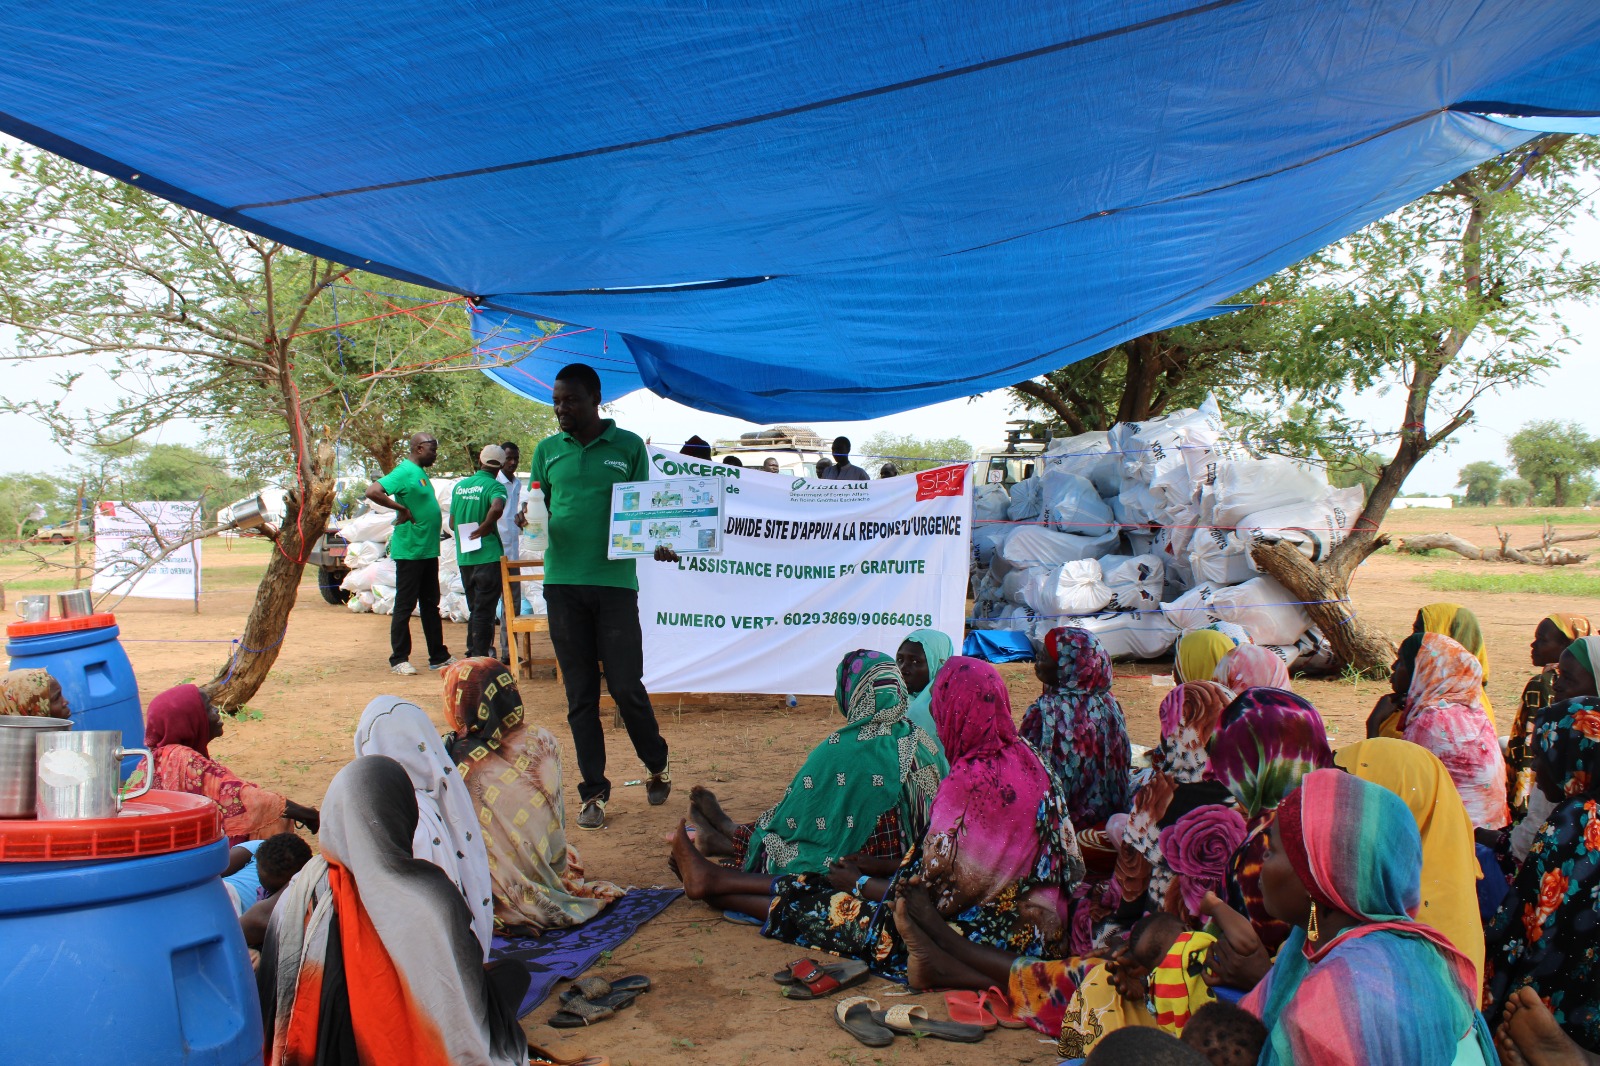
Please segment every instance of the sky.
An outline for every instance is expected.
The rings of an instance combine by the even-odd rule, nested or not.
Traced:
[[[1458,432],[1449,444],[1423,460],[1402,491],[1443,495],[1454,492],[1459,469],[1481,459],[1507,466],[1506,439],[1528,422],[1542,418],[1577,422],[1593,434],[1600,434],[1596,400],[1600,384],[1600,301],[1587,305],[1574,303],[1559,309],[1574,338],[1564,364],[1517,388],[1505,387],[1479,398],[1472,423]],[[826,440],[843,433],[859,445],[879,431],[925,438],[959,437],[982,449],[1004,442],[1006,422],[1022,416],[1007,393],[1002,390],[870,420],[849,422],[807,422]],[[71,412],[106,405],[118,389],[93,356],[70,360],[0,364],[0,388],[7,399],[61,401]],[[676,445],[695,433],[709,440],[736,437],[742,432],[764,427],[726,416],[697,411],[642,390],[610,404],[608,412],[621,425],[659,444]],[[76,457],[53,440],[47,429],[25,416],[0,413],[0,473],[57,472],[72,464]],[[1388,432],[1400,422],[1404,397],[1397,386],[1344,397],[1345,410]],[[201,425],[180,419],[141,438],[147,443],[207,444],[207,434]],[[1581,251],[1600,247],[1600,221],[1586,217],[1568,234],[1571,245]],[[54,380],[66,372],[82,373],[66,397]],[[0,356],[15,349],[15,333],[0,327]],[[1447,416],[1434,412],[1429,425],[1441,425]],[[11,193],[0,184],[0,197]]]

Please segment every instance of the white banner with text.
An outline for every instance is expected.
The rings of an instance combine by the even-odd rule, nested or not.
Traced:
[[[948,633],[959,650],[964,629],[971,521],[970,466],[960,465],[866,482],[820,480],[711,463],[650,447],[652,479],[717,476],[724,479],[723,549],[719,555],[691,555],[673,564],[638,560],[646,687],[652,691],[778,694],[833,694],[837,664],[851,649],[866,648],[893,655],[909,631],[927,627]]]
[[[99,502],[94,521],[95,573],[91,584],[95,593],[115,591],[138,597],[170,599],[193,599],[200,590],[201,543],[197,540],[177,549],[136,578],[130,591],[124,579],[163,551],[162,545],[178,540],[198,529],[202,520],[199,502],[156,501],[148,502]]]

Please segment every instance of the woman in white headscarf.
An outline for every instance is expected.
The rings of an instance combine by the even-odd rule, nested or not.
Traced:
[[[355,733],[354,747],[356,756],[383,755],[395,760],[406,770],[416,793],[419,816],[413,840],[413,856],[437,864],[459,888],[472,916],[473,930],[487,959],[493,932],[494,903],[487,851],[469,792],[431,720],[421,708],[397,696],[380,696],[368,703]]]

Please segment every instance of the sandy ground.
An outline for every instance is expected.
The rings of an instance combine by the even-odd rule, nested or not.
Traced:
[[[994,1032],[979,1046],[903,1039],[878,1051],[855,1043],[832,1023],[830,1002],[795,1004],[780,997],[769,975],[802,952],[729,923],[703,905],[680,900],[623,946],[597,972],[607,976],[646,972],[657,984],[635,1007],[593,1029],[567,1036],[542,1024],[554,1008],[550,1001],[524,1020],[532,1039],[553,1047],[608,1055],[613,1063],[766,1063],[784,1058],[797,1063],[1055,1063],[1053,1051],[1030,1030]],[[307,803],[318,804],[332,775],[351,757],[352,730],[364,705],[377,693],[413,698],[442,723],[440,679],[428,672],[404,679],[387,672],[388,620],[325,605],[309,572],[272,677],[212,751],[241,774]],[[779,697],[734,696],[688,705],[658,701],[658,714],[670,745],[677,791],[665,807],[650,808],[640,788],[616,787],[604,832],[571,832],[591,876],[638,886],[673,884],[662,839],[686,811],[689,785],[712,784],[734,816],[752,817],[776,797],[808,750],[832,725],[831,700],[807,697],[790,710]],[[226,662],[230,640],[242,627],[265,556],[261,543],[211,541],[205,552],[206,591],[197,615],[191,604],[127,599],[115,611],[145,699],[184,680],[209,677]],[[1479,614],[1494,665],[1490,689],[1495,704],[1509,714],[1529,672],[1527,646],[1538,618],[1557,608],[1600,618],[1600,598],[1434,592],[1421,582],[1432,572],[1512,574],[1523,567],[1466,562],[1453,555],[1423,558],[1382,553],[1363,566],[1352,589],[1359,610],[1397,637],[1406,633],[1419,605],[1436,600],[1461,601]],[[1387,683],[1322,680],[1296,684],[1324,713],[1335,746],[1360,738],[1364,717]],[[1153,744],[1159,735],[1155,708],[1165,690],[1149,679],[1171,665],[1119,663],[1115,685],[1135,743]],[[1386,528],[1397,534],[1447,530],[1480,544],[1494,544],[1493,523],[1532,512],[1471,510],[1397,512]],[[560,737],[572,768],[563,695],[553,680],[525,681],[521,690],[532,720]],[[1004,666],[1018,718],[1038,690],[1028,664]],[[623,733],[610,732],[613,782],[643,776]],[[21,578],[26,565],[15,556],[0,560],[0,579]],[[446,642],[458,653],[464,645],[464,626],[446,623]],[[1600,575],[1600,559],[1558,573]],[[1537,526],[1521,525],[1513,543],[1536,541]],[[935,1017],[946,1016],[939,996],[920,996]],[[881,998],[894,987],[874,979],[863,990]],[[11,592],[52,585],[35,579],[11,584]],[[576,795],[569,768],[568,809],[575,819]]]

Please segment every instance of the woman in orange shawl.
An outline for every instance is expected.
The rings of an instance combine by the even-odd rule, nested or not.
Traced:
[[[469,910],[458,888],[438,865],[413,857],[412,838],[419,820],[416,793],[404,767],[384,755],[358,757],[338,772],[326,794],[322,851],[290,882],[270,921],[258,975],[267,1066],[315,1066],[326,1063],[405,1064],[415,1066],[525,1066],[529,1051],[515,1013],[529,981],[526,971],[515,961],[485,967]]]
[[[317,832],[319,812],[242,779],[209,756],[209,743],[223,735],[222,717],[197,686],[188,683],[168,690],[153,698],[146,713],[145,744],[152,752],[154,767],[153,788],[205,796],[221,806],[230,845],[269,837],[280,832],[291,832],[296,821]]]

